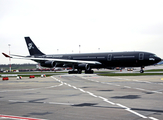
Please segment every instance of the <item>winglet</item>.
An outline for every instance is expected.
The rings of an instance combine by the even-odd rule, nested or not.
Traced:
[[[1,53],[6,57],[12,58],[12,57],[4,53]]]

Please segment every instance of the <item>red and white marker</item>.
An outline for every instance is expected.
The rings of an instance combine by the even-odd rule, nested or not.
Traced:
[[[14,119],[17,120],[46,120],[44,119],[33,118],[25,117],[16,116],[8,115],[4,115],[0,114],[0,118]]]

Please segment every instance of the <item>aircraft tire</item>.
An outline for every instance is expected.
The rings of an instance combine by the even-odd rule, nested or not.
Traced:
[[[78,69],[78,74],[81,74],[82,72],[82,70],[80,69]]]
[[[93,74],[95,72],[92,70],[88,70],[90,71],[85,70],[85,74]]]
[[[140,70],[140,73],[144,73],[144,70]]]
[[[68,74],[78,74],[78,71],[68,71]]]

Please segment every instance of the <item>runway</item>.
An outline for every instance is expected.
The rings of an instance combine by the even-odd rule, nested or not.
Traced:
[[[21,120],[72,120],[138,120],[162,120],[163,116],[163,108],[162,104],[163,98],[163,76],[140,76],[108,77],[98,76],[94,74],[88,74],[70,75],[66,74],[64,75],[58,75],[50,77],[44,78],[36,78],[34,79],[24,78],[21,80],[16,80],[16,78],[10,78],[9,81],[0,81],[0,120],[8,120],[12,119]]]

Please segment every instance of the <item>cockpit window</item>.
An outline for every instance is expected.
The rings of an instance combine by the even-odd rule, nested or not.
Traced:
[[[157,55],[153,54],[148,57],[157,57]]]

